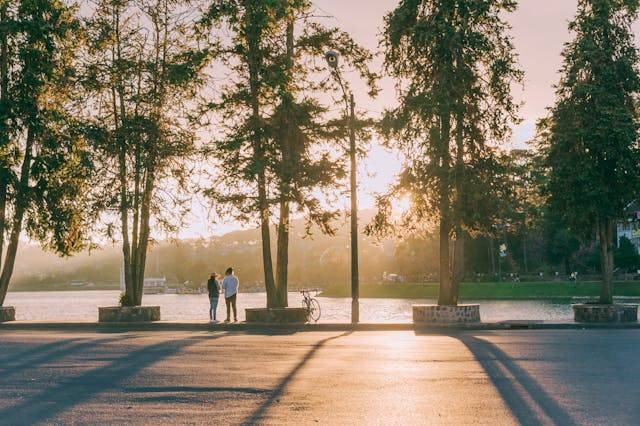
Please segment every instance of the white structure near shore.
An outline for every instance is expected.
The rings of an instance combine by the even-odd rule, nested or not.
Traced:
[[[618,222],[616,232],[617,230],[617,245],[619,246],[622,237],[626,237],[635,246],[637,251],[640,253],[640,204],[633,202],[627,206],[625,210],[626,218]]]
[[[144,279],[143,294],[161,294],[165,293],[166,289],[166,277],[145,277]],[[124,292],[125,290],[124,268],[120,267],[120,290]]]

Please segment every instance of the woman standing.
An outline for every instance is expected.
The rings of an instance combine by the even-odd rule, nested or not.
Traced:
[[[210,312],[209,310],[210,318],[210,322],[217,322],[216,315],[217,307],[219,299],[219,295],[221,291],[221,286],[217,279],[217,275],[214,271],[208,280],[207,285],[210,303]]]

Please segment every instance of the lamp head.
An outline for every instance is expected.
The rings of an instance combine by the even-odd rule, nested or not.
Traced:
[[[327,51],[325,54],[325,58],[327,62],[327,63],[331,68],[336,69],[338,68],[339,56],[338,52],[332,51]]]

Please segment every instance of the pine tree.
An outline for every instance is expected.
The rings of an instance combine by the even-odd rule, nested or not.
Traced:
[[[260,224],[264,276],[268,307],[287,307],[288,256],[290,217],[297,212],[307,217],[308,231],[315,225],[324,233],[332,233],[331,221],[338,213],[323,206],[319,194],[335,188],[344,174],[344,166],[340,157],[335,155],[336,142],[344,138],[344,121],[332,119],[329,113],[330,107],[318,101],[319,94],[337,90],[330,80],[313,78],[320,74],[329,74],[324,63],[324,55],[327,50],[335,49],[368,80],[373,82],[374,78],[366,66],[372,55],[359,46],[345,33],[319,24],[312,19],[311,3],[305,0],[285,0],[257,1],[248,0],[243,2],[217,1],[212,4],[204,24],[215,34],[223,28],[232,35],[231,40],[220,40],[220,56],[230,71],[230,83],[223,86],[221,99],[209,105],[224,125],[221,138],[209,145],[209,152],[221,169],[214,186],[205,192],[216,204],[233,207],[232,217],[243,222],[258,220]],[[274,275],[270,226],[277,205],[278,211],[276,266]]]
[[[314,12],[311,2],[304,0],[286,0],[282,36],[284,44],[280,49],[284,66],[280,68],[277,107],[270,122],[278,151],[274,176],[277,181],[277,197],[279,201],[279,219],[277,229],[276,283],[278,306],[287,306],[289,225],[291,213],[303,214],[307,221],[307,233],[315,225],[325,234],[333,234],[332,220],[340,213],[336,210],[325,207],[325,203],[317,195],[323,192],[325,200],[335,201],[335,193],[345,175],[345,169],[342,142],[348,138],[348,127],[345,119],[334,119],[330,113],[332,106],[320,101],[329,93],[340,99],[343,95],[332,78],[317,79],[317,75],[330,75],[323,57],[327,51],[338,52],[342,63],[354,69],[369,86],[371,94],[375,94],[376,75],[370,71],[371,53],[357,44],[348,34],[333,27],[328,27],[313,19]],[[358,127],[360,140],[369,138],[366,120],[359,120]],[[299,36],[295,32],[296,26],[299,30]]]
[[[564,62],[561,70],[562,76],[556,88],[557,99],[547,123],[548,136],[543,143],[549,175],[546,191],[552,208],[563,215],[574,232],[585,235],[597,230],[601,253],[602,289],[599,303],[612,304],[613,247],[615,222],[623,216],[624,208],[638,197],[640,178],[640,152],[638,148],[638,112],[637,96],[640,89],[640,80],[638,72],[638,55],[631,26],[637,17],[639,2],[631,0],[579,0],[577,17],[570,23],[569,28],[576,36],[565,47],[563,53]]]
[[[273,112],[278,84],[274,67],[283,65],[277,60],[281,24],[284,11],[281,0],[247,0],[242,2],[226,0],[214,0],[200,25],[211,32],[215,43],[220,42],[218,57],[229,70],[228,83],[221,87],[221,98],[209,104],[210,109],[216,112],[222,126],[221,137],[213,141],[208,148],[209,154],[221,169],[214,186],[204,192],[217,204],[234,207],[234,213],[228,213],[236,220],[247,222],[257,217],[260,224],[263,267],[268,307],[277,307],[276,286],[274,276],[271,243],[270,218],[271,195],[275,189],[273,177],[269,172],[274,169],[276,151],[272,139],[268,138],[267,120]]]
[[[516,66],[516,58],[503,14],[514,10],[517,2],[505,0],[487,0],[481,1],[405,0],[385,18],[384,42],[386,71],[396,79],[400,105],[386,113],[382,123],[383,133],[388,140],[396,141],[406,158],[406,164],[394,191],[411,195],[412,208],[406,218],[410,226],[438,221],[440,244],[440,290],[438,303],[442,305],[456,305],[458,297],[458,282],[462,278],[464,233],[489,229],[497,212],[493,202],[498,197],[493,179],[499,163],[495,145],[509,135],[510,123],[517,121],[517,107],[510,95],[511,84],[519,82],[523,76]],[[387,220],[382,216],[390,210],[389,200],[383,201],[381,213],[373,227],[384,225]],[[456,259],[451,263],[449,243],[452,237],[456,238],[455,247]]]

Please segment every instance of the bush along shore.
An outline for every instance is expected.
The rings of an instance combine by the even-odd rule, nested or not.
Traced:
[[[518,283],[510,282],[468,282],[461,284],[460,293],[460,299],[483,299],[514,300],[567,298],[580,297],[590,297],[597,298],[600,292],[601,284],[597,282],[522,282]],[[360,288],[360,298],[399,298],[422,299],[436,299],[438,295],[438,283],[361,283]],[[625,297],[640,297],[640,281],[613,282],[614,296]],[[319,296],[325,297],[350,297],[350,285],[328,285]]]

